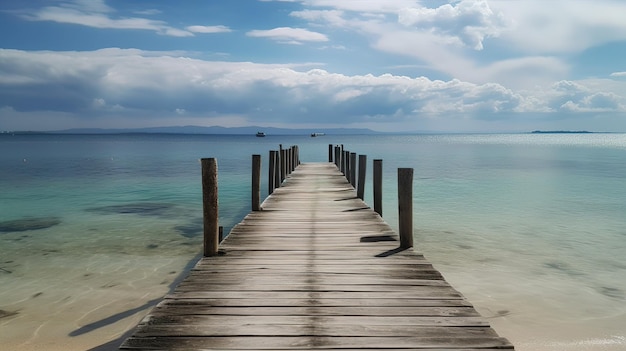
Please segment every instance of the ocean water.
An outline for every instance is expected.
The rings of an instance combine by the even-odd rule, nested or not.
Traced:
[[[267,196],[267,154],[279,146],[299,145],[303,162],[327,162],[329,144],[343,144],[347,150],[368,156],[368,177],[365,200],[371,204],[371,160],[382,159],[384,171],[384,219],[397,228],[397,167],[414,167],[414,233],[416,247],[443,273],[447,280],[470,300],[502,336],[509,338],[519,350],[626,350],[626,149],[626,134],[483,134],[379,136],[276,136],[138,135],[0,135],[0,350],[105,350],[136,325],[152,306],[177,283],[201,252],[201,186],[199,158],[217,157],[219,173],[220,223],[227,231],[249,211],[251,154],[263,155],[262,197]]]

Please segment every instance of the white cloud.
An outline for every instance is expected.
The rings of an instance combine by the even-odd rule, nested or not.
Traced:
[[[194,33],[222,33],[231,32],[232,30],[226,26],[221,25],[213,26],[209,26],[193,25],[195,26],[190,26],[186,27],[187,30]]]
[[[462,43],[471,47],[477,50],[483,50],[483,40],[487,37],[496,37],[508,27],[508,23],[502,13],[494,13],[485,0],[480,1],[470,0],[464,0],[454,5],[446,4],[434,9],[422,7],[418,8],[414,7],[404,9],[399,12],[398,19],[399,23],[405,26],[429,31],[445,37],[458,39]]]
[[[610,0],[580,1],[554,0],[549,1],[537,0],[511,1],[507,0],[491,0],[490,5],[494,10],[500,11],[513,20],[515,29],[502,33],[501,37],[520,52],[534,54],[547,54],[580,52],[589,48],[615,41],[626,40],[626,22],[623,15],[626,11],[626,2]]]
[[[503,0],[415,1],[367,1],[301,0],[304,10],[292,12],[290,16],[308,21],[310,26],[319,25],[335,27],[364,37],[374,50],[414,60],[413,65],[439,72],[448,77],[470,81],[478,84],[494,82],[516,89],[548,86],[551,82],[569,78],[573,66],[567,63],[573,53],[578,53],[613,42],[626,40],[626,22],[622,19],[626,10],[626,2],[612,0],[576,1],[556,0],[552,1],[534,0],[515,1]]]
[[[387,0],[383,1],[361,0],[343,0],[339,1],[333,0],[304,0],[301,2],[308,6],[315,7],[326,7],[335,8],[341,10],[368,13],[382,13],[395,14],[400,10],[406,8],[414,7],[416,4],[416,0]]]
[[[318,21],[330,23],[332,25],[341,27],[345,25],[346,21],[343,17],[344,13],[343,11],[335,10],[304,10],[302,11],[295,11],[290,14],[291,16],[313,22]]]
[[[578,101],[569,100],[561,106],[561,109],[571,112],[626,112],[626,107],[623,103],[624,99],[613,93],[598,92],[584,97]]]
[[[105,13],[110,12],[114,12],[114,9],[107,5],[106,5],[104,0],[72,0],[68,1],[60,2],[59,6],[65,8],[69,8],[82,11],[91,12]]]
[[[193,36],[191,32],[169,26],[166,22],[138,17],[127,17],[113,18],[111,15],[116,11],[108,6],[101,0],[75,0],[62,2],[57,6],[51,6],[42,8],[32,13],[23,15],[24,18],[34,21],[49,21],[72,24],[104,29],[124,29],[151,30],[163,35],[180,37]]]
[[[300,28],[280,27],[269,30],[253,30],[248,32],[247,35],[253,37],[259,37],[272,39],[282,43],[296,44],[300,44],[303,42],[325,42],[329,39],[323,34]]]

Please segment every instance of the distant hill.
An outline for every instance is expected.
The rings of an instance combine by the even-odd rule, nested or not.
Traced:
[[[264,132],[267,135],[309,135],[312,133],[322,133],[332,135],[351,135],[374,134],[384,134],[365,128],[325,128],[317,129],[313,128],[307,129],[294,129],[253,126],[243,127],[227,127],[213,126],[209,127],[193,126],[171,126],[169,127],[131,128],[130,129],[100,128],[91,128],[69,129],[53,131],[46,133],[61,134],[131,134],[135,133],[150,134],[214,134],[237,135],[253,135],[260,131]]]
[[[552,130],[544,131],[540,130],[536,130],[531,132],[531,133],[536,134],[583,134],[594,133],[594,132],[582,130],[580,131],[558,130]]]

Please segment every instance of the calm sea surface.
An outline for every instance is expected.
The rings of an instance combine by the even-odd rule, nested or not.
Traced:
[[[0,135],[0,350],[82,350],[94,348],[117,338],[136,325],[160,297],[167,293],[200,252],[202,226],[200,157],[218,158],[221,224],[227,231],[249,211],[251,154],[263,155],[263,198],[267,193],[267,154],[279,146],[299,145],[303,162],[327,162],[328,144],[343,144],[347,150],[368,156],[368,177],[373,159],[384,159],[384,216],[393,228],[397,228],[396,175],[397,167],[414,167],[414,232],[417,249],[440,269],[448,281],[468,298],[502,335],[510,339],[519,350],[626,350],[626,134],[519,134],[372,136],[271,136],[143,135]],[[366,185],[366,202],[371,203],[371,184]]]

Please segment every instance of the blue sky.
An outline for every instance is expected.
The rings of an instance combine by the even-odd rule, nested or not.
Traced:
[[[542,129],[612,131],[626,131],[626,2],[615,0],[523,0],[424,1],[414,0],[239,0],[235,1],[199,0],[172,1],[102,0],[3,0],[0,4],[0,130],[48,130],[95,127],[114,128],[185,125],[262,126],[305,128],[338,127],[363,127],[383,131],[514,132]]]

